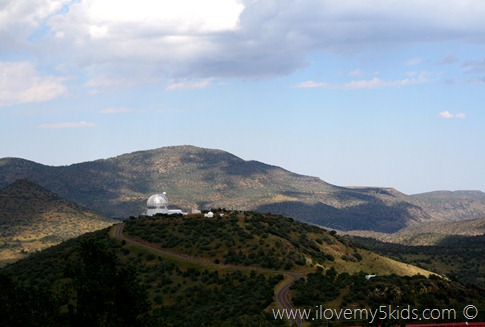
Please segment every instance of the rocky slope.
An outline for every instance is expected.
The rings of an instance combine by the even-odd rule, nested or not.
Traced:
[[[92,211],[70,202],[28,180],[19,180],[0,191],[0,260],[13,259],[27,253],[42,249],[70,238],[92,231],[104,228],[113,224],[114,220],[100,215]]]
[[[318,178],[300,175],[278,167],[255,161],[246,161],[227,152],[190,146],[177,146],[130,153],[112,158],[58,167],[47,166],[22,159],[12,158],[0,159],[0,188],[21,178],[27,178],[71,201],[112,217],[125,217],[142,213],[145,208],[146,199],[152,194],[166,191],[173,206],[188,210],[198,208],[225,207],[229,209],[252,210],[281,214],[312,223],[342,230],[371,230],[389,233],[403,228],[438,219],[420,206],[416,199],[390,188],[361,187],[347,188],[331,185]]]

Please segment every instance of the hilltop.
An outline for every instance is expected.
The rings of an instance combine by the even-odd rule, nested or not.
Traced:
[[[329,231],[278,215],[236,211],[209,220],[200,215],[191,217],[149,217],[125,221],[125,235],[144,240],[160,247],[178,253],[199,258],[214,263],[259,267],[277,270],[291,270],[308,272],[310,268],[318,266],[328,268],[333,267],[340,271],[350,272],[365,271],[380,273],[394,273],[400,275],[429,274],[429,272],[376,255],[345,238],[336,235],[335,231]]]
[[[15,319],[10,313],[29,308],[26,318],[40,310],[51,313],[44,319],[68,326],[81,324],[98,325],[115,321],[120,325],[140,326],[179,325],[183,322],[192,326],[271,326],[284,325],[284,321],[276,320],[270,311],[277,307],[275,294],[287,283],[288,275],[302,276],[291,291],[296,306],[313,307],[315,300],[322,304],[334,299],[340,299],[338,303],[364,303],[369,296],[373,305],[387,304],[389,298],[412,282],[428,305],[441,304],[442,299],[438,289],[447,289],[452,304],[461,303],[464,295],[478,304],[484,301],[478,290],[468,288],[455,282],[446,281],[437,276],[427,279],[427,271],[380,256],[337,234],[280,216],[250,212],[225,212],[224,217],[209,219],[198,216],[188,217],[164,217],[136,218],[126,221],[124,237],[120,238],[114,231],[117,227],[86,234],[45,250],[0,270],[0,279],[2,296],[13,299],[4,313],[9,319]],[[378,273],[380,279],[367,284],[364,277],[368,273]],[[418,293],[410,293],[406,300],[415,300]],[[28,290],[31,297],[22,298],[23,290]],[[393,304],[400,305],[399,299],[393,298]],[[361,288],[372,288],[372,292],[362,291]],[[42,302],[36,302],[36,296],[42,296]],[[356,290],[352,297],[348,290]],[[409,277],[418,273],[422,274],[417,277]],[[69,310],[62,310],[69,303]],[[18,299],[23,300],[16,308]]]
[[[25,254],[39,250],[73,237],[112,225],[115,221],[68,201],[30,181],[23,179],[15,182],[0,191],[0,239],[0,261],[18,258]]]
[[[225,151],[186,146],[177,146],[130,153],[111,158],[59,167],[52,167],[17,158],[0,158],[0,188],[18,179],[27,178],[71,201],[111,217],[124,217],[142,213],[147,198],[152,194],[167,191],[174,206],[187,209],[221,207],[281,214],[314,224],[345,230],[365,229],[389,233],[410,226],[437,219],[416,204],[416,199],[390,188],[362,187],[341,187],[330,184],[318,178],[297,174],[278,167],[255,161],[246,161]]]

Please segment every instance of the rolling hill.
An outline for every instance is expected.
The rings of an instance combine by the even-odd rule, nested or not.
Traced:
[[[192,326],[284,326],[286,321],[276,319],[272,313],[283,285],[288,283],[287,276],[301,276],[290,291],[293,303],[301,308],[313,308],[316,303],[324,303],[331,308],[348,305],[377,306],[390,303],[394,305],[409,304],[442,305],[444,289],[447,293],[448,304],[458,308],[465,300],[480,305],[484,300],[480,290],[442,279],[424,270],[383,257],[364,249],[347,238],[280,216],[250,212],[225,212],[225,216],[208,219],[201,216],[133,218],[124,223],[124,235],[118,234],[119,226],[86,234],[40,252],[0,270],[0,297],[8,299],[6,310],[0,312],[0,317],[9,322],[19,323],[15,313],[21,312],[26,325],[41,314],[50,325],[76,326],[83,325],[169,326],[183,323]],[[365,273],[378,273],[377,280],[369,282],[365,279]]]
[[[345,233],[355,236],[370,237],[386,242],[406,245],[427,246],[440,245],[452,236],[460,236],[464,239],[475,236],[485,235],[485,218],[460,221],[435,221],[420,225],[407,227],[391,234],[382,233],[373,231],[365,231],[361,230],[349,231]]]
[[[480,191],[435,191],[432,192],[417,194],[410,196],[415,200],[414,204],[419,206],[436,219],[438,220],[451,221],[460,221],[485,217],[484,213],[485,209],[485,193]]]
[[[13,158],[0,158],[0,187],[4,187],[18,179],[27,178],[71,201],[111,217],[125,217],[142,213],[145,208],[146,199],[152,194],[166,191],[174,206],[186,209],[222,207],[244,210],[254,210],[287,215],[306,222],[343,230],[365,229],[386,232],[393,232],[410,226],[435,219],[415,203],[415,199],[391,188],[359,187],[340,187],[324,182],[318,178],[300,175],[281,168],[254,161],[245,161],[227,152],[190,146],[176,146],[129,153],[112,158],[58,167],[47,166],[23,159]]]
[[[388,243],[376,240],[375,238],[359,237],[355,236],[353,239],[371,250],[394,259],[427,269],[471,285],[475,285],[480,287],[485,288],[485,258],[482,253],[485,253],[485,235],[468,236],[452,235],[445,236],[441,234],[439,238],[432,238],[423,235],[415,237],[416,242],[409,242],[405,244],[393,243]],[[420,241],[424,240],[433,241],[433,245],[421,245]]]
[[[0,245],[0,263],[5,260],[13,260],[25,254],[39,250],[73,237],[112,225],[115,221],[68,201],[30,181],[24,179],[17,181],[0,191]]]
[[[418,270],[414,267],[391,261],[383,257],[379,257],[344,238],[315,226],[306,224],[278,215],[235,211],[210,220],[200,215],[188,217],[144,218],[128,220],[125,224],[126,235],[145,240],[162,248],[185,255],[197,257],[210,262],[258,267],[279,270],[308,271],[308,267],[322,266],[326,268],[333,267],[340,271],[352,272],[365,271],[373,271],[380,274],[393,273],[400,275],[411,275],[416,274],[429,275],[427,271]]]

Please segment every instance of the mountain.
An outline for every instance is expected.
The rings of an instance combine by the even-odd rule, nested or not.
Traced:
[[[460,221],[485,217],[485,193],[480,191],[436,191],[432,192],[417,194],[411,196],[415,201],[414,203],[422,208],[437,220],[452,221]]]
[[[23,179],[15,182],[0,191],[0,239],[0,261],[17,258],[21,253],[32,252],[59,243],[63,240],[74,237],[95,230],[104,228],[113,224],[115,221],[68,201],[30,181]]]
[[[427,246],[440,245],[452,236],[463,236],[462,240],[468,237],[485,235],[485,218],[460,221],[435,221],[420,225],[407,227],[391,234],[382,233],[373,231],[350,231],[346,233],[354,236],[371,237],[382,241],[406,245]]]
[[[106,215],[117,217],[136,216],[144,211],[147,198],[154,193],[167,192],[172,206],[190,210],[200,208],[223,207],[231,209],[252,210],[281,214],[314,224],[342,230],[373,230],[388,233],[435,219],[432,215],[418,205],[417,199],[406,195],[391,188],[363,187],[339,187],[325,182],[318,178],[300,175],[281,168],[256,161],[246,161],[227,152],[190,146],[177,146],[130,153],[111,158],[59,167],[46,166],[19,158],[0,158],[0,188],[21,178],[27,178],[67,199]]]

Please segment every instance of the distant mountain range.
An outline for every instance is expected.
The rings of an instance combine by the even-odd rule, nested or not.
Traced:
[[[470,219],[485,217],[485,194],[479,191],[452,193],[440,192],[409,196],[390,188],[366,187],[341,187],[329,184],[318,178],[300,175],[281,168],[256,161],[245,161],[227,152],[190,146],[177,146],[130,153],[111,158],[65,166],[53,167],[18,158],[0,158],[0,189],[20,179],[28,179],[65,198],[102,214],[114,217],[126,217],[144,212],[147,198],[154,193],[167,192],[171,206],[189,210],[198,208],[225,207],[229,209],[252,210],[281,214],[314,224],[342,230],[370,230],[389,233],[425,222]],[[447,196],[453,198],[451,202],[447,200]]]
[[[466,237],[478,236],[485,235],[485,218],[481,218],[462,221],[434,221],[423,224],[408,227],[400,230],[392,234],[388,234],[380,232],[365,230],[347,231],[346,233],[353,236],[370,237],[381,241],[406,245],[423,246],[448,244],[451,236],[461,236],[463,240]]]
[[[434,191],[436,192],[431,192],[413,195],[415,201],[414,203],[422,208],[432,216],[444,221],[460,221],[485,217],[484,213],[485,207],[485,193],[478,191]]]
[[[36,251],[76,236],[112,225],[115,221],[68,201],[30,181],[22,179],[13,183],[0,191],[0,262],[10,259],[16,259],[23,253]]]

